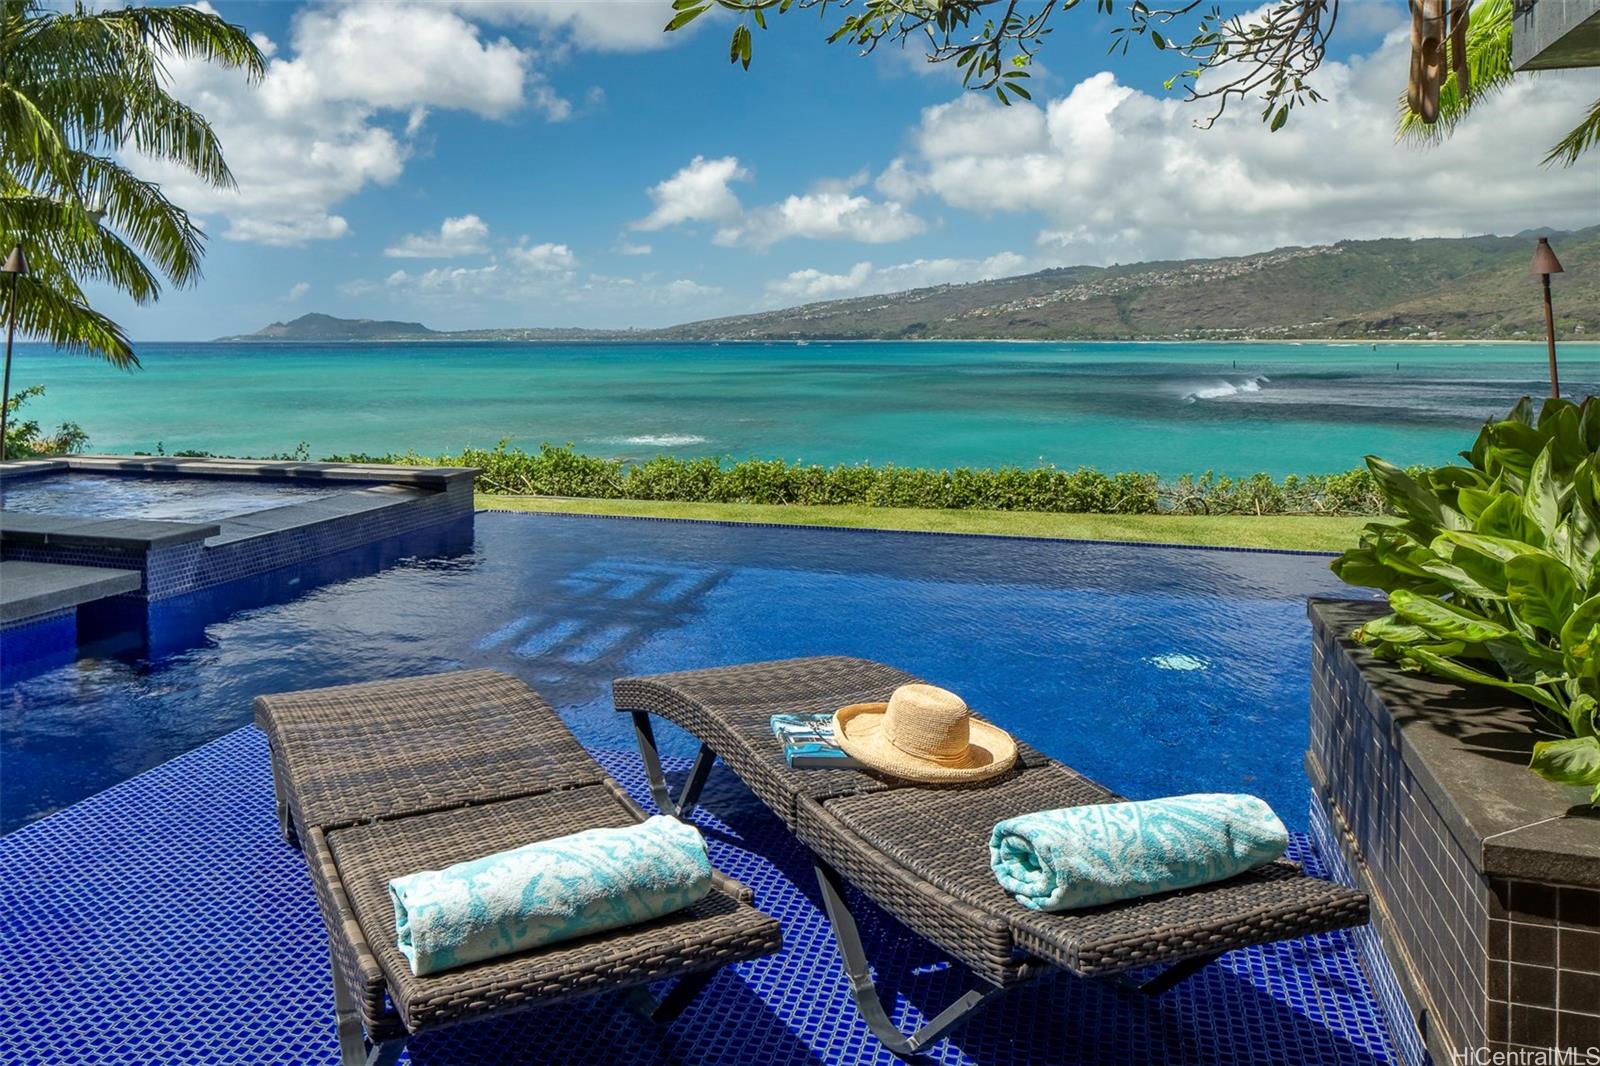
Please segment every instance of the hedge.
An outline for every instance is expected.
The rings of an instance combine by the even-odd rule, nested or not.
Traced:
[[[1052,466],[938,470],[867,464],[824,467],[776,460],[656,457],[639,463],[603,458],[548,444],[531,453],[502,444],[493,450],[468,449],[458,454],[433,457],[411,454],[331,456],[333,461],[480,467],[477,489],[480,493],[641,500],[765,504],[846,504],[886,507],[1123,514],[1182,513],[1209,514],[1308,514],[1371,515],[1385,511],[1371,474],[1365,468],[1334,475],[1287,476],[1279,481],[1264,473],[1237,479],[1207,473],[1164,482],[1151,473],[1106,474],[1093,469],[1061,470]]]

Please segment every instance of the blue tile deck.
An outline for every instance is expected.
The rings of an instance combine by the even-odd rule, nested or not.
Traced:
[[[248,726],[0,839],[0,1064],[238,1063],[310,1066],[337,1061],[326,940],[303,860],[277,837],[264,738]],[[758,906],[784,923],[786,947],[780,954],[723,972],[684,1016],[668,1028],[652,1028],[606,997],[418,1037],[407,1051],[412,1064],[515,1063],[722,1063],[763,1066],[809,1063],[893,1063],[854,1011],[815,893],[806,854],[730,773],[718,767],[698,815],[716,865],[753,888]],[[1062,976],[1008,994],[932,1050],[931,1061],[949,1064],[1344,1066],[1391,1063],[1395,1053],[1347,933],[1233,953],[1156,1001]],[[903,993],[894,1009],[904,1026],[940,1009],[963,990],[963,974],[932,947],[868,905],[858,915],[880,982]],[[602,763],[642,800],[646,795],[633,752],[599,751]],[[1305,835],[1295,834],[1290,855],[1317,868]]]

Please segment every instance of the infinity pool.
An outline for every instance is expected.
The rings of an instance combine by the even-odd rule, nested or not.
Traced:
[[[0,508],[16,511],[80,517],[132,518],[175,521],[205,522],[343,493],[362,487],[361,483],[348,481],[325,485],[252,478],[161,477],[76,472],[35,477],[11,478],[0,483]]]
[[[77,662],[0,689],[0,828],[8,831],[248,723],[251,697],[260,693],[475,666],[497,667],[523,677],[547,697],[591,748],[631,748],[626,721],[610,709],[609,682],[619,675],[797,655],[841,653],[888,661],[962,693],[976,710],[1043,750],[1134,797],[1198,790],[1244,790],[1261,794],[1297,829],[1305,826],[1309,641],[1304,598],[1344,592],[1322,556],[840,530],[480,512],[472,551],[454,558],[419,560],[297,593],[290,582],[274,601],[211,623],[194,646],[154,659],[136,651],[91,648]],[[667,739],[669,753],[690,754],[686,737]]]

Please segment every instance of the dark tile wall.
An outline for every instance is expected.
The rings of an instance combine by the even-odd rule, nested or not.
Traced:
[[[1489,943],[1487,1025],[1491,1041],[1515,1049],[1600,1048],[1600,891],[1494,878],[1490,881],[1488,939]]]
[[[1403,762],[1392,717],[1366,684],[1334,634],[1318,623],[1314,628],[1310,751],[1307,760],[1319,820],[1328,827],[1351,877],[1374,896],[1374,921],[1417,1028],[1438,1062],[1481,1047],[1500,1052],[1523,1048],[1600,1048],[1600,893],[1591,890],[1488,879],[1480,869],[1481,841],[1465,847]]]
[[[472,512],[471,486],[470,482],[391,506],[327,519],[315,523],[208,546],[198,541],[143,552],[5,544],[4,558],[136,570],[142,574],[142,589],[128,598],[152,601],[183,595],[288,565],[463,518]]]

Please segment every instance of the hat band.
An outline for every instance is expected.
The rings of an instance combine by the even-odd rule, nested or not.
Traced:
[[[943,766],[954,766],[964,762],[968,756],[968,747],[964,747],[960,752],[950,755],[943,755],[930,752],[914,750],[901,745],[896,737],[890,735],[889,742],[895,749],[913,758]]]

